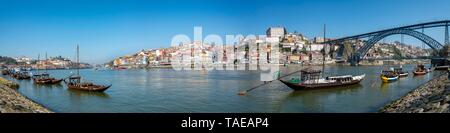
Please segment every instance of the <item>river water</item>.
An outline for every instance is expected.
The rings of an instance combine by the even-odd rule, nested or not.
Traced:
[[[227,113],[232,112],[243,113],[254,112],[258,113],[275,112],[375,112],[386,104],[401,97],[419,85],[428,81],[443,72],[437,71],[421,76],[413,76],[411,72],[415,66],[409,65],[403,67],[410,72],[409,76],[392,83],[382,83],[378,75],[383,66],[360,66],[356,67],[342,66],[326,66],[326,75],[366,74],[366,79],[357,85],[327,89],[300,91],[294,91],[277,80],[270,84],[254,90],[244,96],[236,95],[241,91],[252,87],[261,84],[259,71],[177,71],[170,69],[126,70],[110,70],[106,71],[80,70],[81,75],[88,80],[98,83],[114,85],[109,89],[102,93],[68,90],[64,84],[47,86],[33,84],[32,80],[16,80],[6,76],[1,76],[20,83],[18,92],[56,112],[124,112],[131,113],[135,112],[184,113],[196,112],[207,113]],[[53,77],[64,78],[70,75],[75,70],[48,70]],[[300,69],[299,65],[298,66],[281,67],[282,73],[286,74]],[[294,74],[287,78],[300,76]]]

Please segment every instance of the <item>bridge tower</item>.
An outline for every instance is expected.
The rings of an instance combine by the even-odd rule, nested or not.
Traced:
[[[448,29],[449,23],[447,22],[445,26],[445,45],[450,45],[449,37],[449,33]]]
[[[447,58],[450,57],[450,46],[449,37],[449,33],[448,28],[449,24],[448,21],[445,25],[445,39],[444,46],[446,46],[447,50],[447,56],[446,54]]]
[[[350,56],[349,59],[350,65],[353,66],[357,66],[359,63],[360,59],[360,55],[356,50],[356,45],[353,44],[352,47],[352,51],[353,51]]]

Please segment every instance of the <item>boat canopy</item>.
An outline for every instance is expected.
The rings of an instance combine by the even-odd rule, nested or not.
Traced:
[[[68,78],[70,79],[81,79],[81,77],[79,76],[75,76],[73,77]]]
[[[301,81],[308,81],[312,83],[318,83],[320,78],[321,78],[321,75],[322,71],[320,70],[312,69],[309,68],[301,70]]]

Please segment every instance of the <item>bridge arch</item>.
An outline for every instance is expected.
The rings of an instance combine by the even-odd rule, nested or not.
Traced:
[[[388,31],[385,32],[379,33],[368,40],[367,40],[363,46],[357,50],[357,54],[361,57],[358,58],[363,58],[369,50],[375,44],[382,39],[389,36],[398,34],[402,34],[411,36],[417,39],[418,39],[426,44],[434,50],[437,51],[443,47],[444,46],[434,39],[420,32],[414,30],[408,29],[397,29]]]

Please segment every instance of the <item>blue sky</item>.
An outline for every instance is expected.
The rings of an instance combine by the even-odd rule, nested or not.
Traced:
[[[71,58],[75,57],[75,45],[79,44],[81,48],[81,60],[90,63],[103,63],[115,57],[133,53],[142,49],[169,47],[173,36],[179,34],[186,34],[192,37],[194,26],[203,26],[203,36],[209,34],[218,34],[223,36],[229,34],[263,34],[269,26],[285,26],[289,32],[297,31],[304,34],[308,37],[322,36],[322,25],[327,23],[328,37],[341,37],[398,26],[437,20],[450,19],[450,1],[446,0],[295,0],[201,0],[88,0],[0,0],[0,55],[13,56],[23,56],[37,57],[38,53],[43,54],[47,52],[52,56],[60,55]],[[443,29],[428,29],[424,31],[440,42],[444,41]],[[417,40],[405,36],[405,43],[420,44]],[[399,36],[393,36],[386,39],[388,41],[400,40]]]

